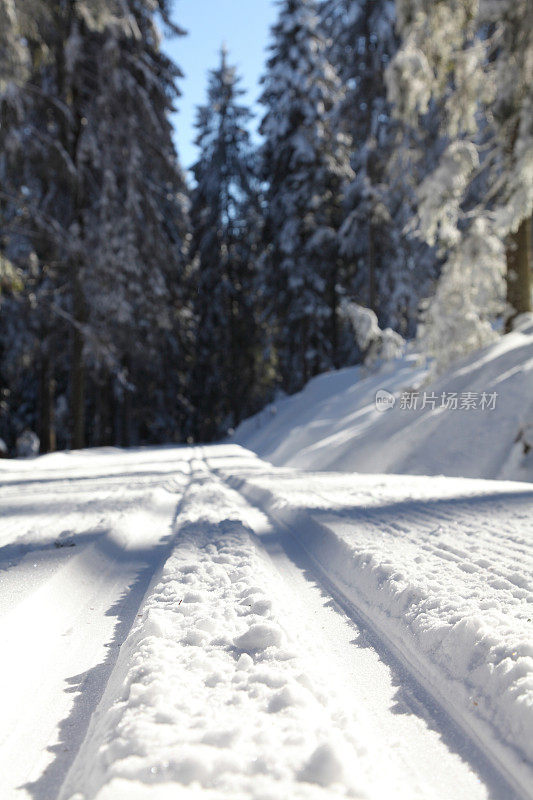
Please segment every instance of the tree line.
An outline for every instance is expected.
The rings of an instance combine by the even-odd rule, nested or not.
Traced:
[[[518,313],[531,310],[530,221],[533,201],[532,7],[526,0],[438,0],[430,5],[419,0],[282,0],[274,27],[262,84],[259,146],[250,137],[251,113],[243,102],[239,76],[222,48],[219,65],[209,73],[206,101],[196,112],[198,158],[189,179],[180,164],[169,119],[179,99],[180,69],[162,52],[160,32],[180,36],[168,0],[62,0],[0,0],[0,436],[12,451],[22,430],[37,430],[42,453],[64,447],[213,440],[265,405],[277,391],[296,392],[314,375],[361,360],[345,304],[347,300],[374,311],[381,326],[413,339],[441,365],[489,340]]]

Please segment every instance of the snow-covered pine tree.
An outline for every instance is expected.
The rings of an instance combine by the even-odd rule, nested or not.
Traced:
[[[491,322],[504,306],[506,271],[509,276],[507,297],[515,305],[510,314],[531,309],[531,278],[527,253],[533,195],[533,103],[531,93],[533,77],[533,8],[529,0],[438,0],[430,4],[417,0],[399,0],[397,6],[402,45],[392,64],[388,76],[390,95],[403,119],[419,120],[436,98],[444,110],[441,119],[443,153],[419,188],[418,229],[427,242],[439,244],[445,263],[434,297],[428,302],[421,341],[442,365],[495,337]]]
[[[3,89],[1,101],[4,188],[16,212],[9,227],[7,249],[17,253],[17,262],[27,279],[25,312],[36,349],[34,369],[46,374],[40,385],[52,387],[60,361],[67,374],[62,391],[68,392],[71,404],[71,446],[82,446],[86,436],[87,372],[89,368],[99,382],[102,372],[123,376],[110,387],[114,406],[118,388],[144,387],[135,398],[146,426],[139,435],[169,437],[169,428],[176,429],[179,383],[162,376],[181,374],[179,369],[170,369],[183,355],[177,343],[188,310],[179,294],[187,235],[185,185],[173,148],[169,121],[178,70],[161,53],[155,19],[158,14],[169,25],[167,0],[156,3],[85,0],[60,5],[38,0],[27,0],[16,5],[19,40],[25,42],[27,55],[26,77],[17,86],[11,82]],[[41,419],[52,418],[53,392],[48,388],[40,393]],[[127,443],[129,423],[120,437],[115,424],[114,439]],[[91,432],[93,444],[102,438],[101,425]],[[71,338],[70,354],[57,343]],[[99,402],[103,392],[93,390],[92,397]]]
[[[33,410],[24,420],[36,429],[38,408],[41,420],[49,420],[40,433],[45,451],[53,446],[49,387],[55,370],[52,353],[54,337],[62,334],[62,319],[54,315],[56,288],[69,285],[72,256],[69,233],[75,221],[76,209],[71,199],[77,195],[78,172],[72,157],[74,142],[81,127],[81,116],[75,117],[67,101],[74,98],[67,84],[65,45],[67,41],[71,9],[38,0],[27,0],[16,4],[7,3],[10,25],[23,52],[24,71],[13,79],[12,58],[0,64],[0,74],[9,78],[2,80],[0,142],[2,152],[3,228],[2,244],[5,252],[18,267],[23,278],[25,292],[16,299],[8,298],[4,305],[9,311],[11,330],[4,328],[3,336],[13,336],[7,347],[4,368],[9,377],[13,398],[17,398],[17,384],[24,384],[24,404]],[[13,353],[17,354],[40,377],[41,393],[35,383],[19,375]]]
[[[228,64],[227,53],[223,47],[219,67],[210,72],[206,104],[198,109],[196,143],[201,153],[193,169],[196,185],[192,193],[191,215],[193,230],[191,255],[194,259],[194,282],[196,286],[195,313],[197,327],[195,364],[192,375],[191,393],[195,416],[194,435],[197,440],[209,440],[221,435],[257,409],[265,379],[265,364],[261,362],[263,352],[262,331],[258,315],[256,274],[259,210],[259,187],[254,168],[250,137],[247,127],[252,114],[239,100],[243,94],[235,68]]]
[[[336,110],[336,115],[340,124],[354,140],[354,145],[372,139],[369,143],[375,146],[379,143],[381,130],[386,125],[390,125],[389,112],[384,81],[384,70],[397,49],[397,39],[394,32],[395,16],[394,3],[390,0],[324,0],[320,5],[321,25],[328,38],[328,55],[344,86],[344,94]]]
[[[351,293],[376,313],[380,305],[379,281],[383,274],[387,228],[390,220],[384,200],[383,170],[390,141],[390,122],[383,79],[384,67],[395,48],[393,6],[388,0],[335,0],[326,0],[322,7],[323,24],[329,36],[330,56],[345,88],[345,95],[335,110],[335,124],[352,138],[353,146],[351,163],[356,176],[348,190],[347,217],[342,226],[341,237],[343,252],[355,263]]]
[[[391,326],[406,336],[412,336],[416,329],[419,302],[434,275],[435,259],[429,248],[403,231],[412,215],[412,186],[416,179],[411,158],[410,170],[405,171],[403,160],[406,131],[401,123],[393,117],[384,80],[385,71],[398,46],[395,30],[395,9],[392,0],[324,0],[321,5],[322,26],[327,36],[329,57],[342,81],[344,94],[334,113],[336,127],[347,134],[353,142],[351,161],[355,176],[347,191],[346,216],[340,231],[342,250],[352,268],[346,277],[346,291],[360,303],[374,310],[383,326]]]
[[[140,440],[159,441],[184,437],[187,413],[184,388],[190,356],[191,317],[189,300],[185,291],[189,229],[188,190],[173,144],[169,115],[179,94],[176,84],[181,72],[160,49],[160,39],[152,3],[127,2],[127,25],[109,26],[103,31],[95,92],[86,116],[88,120],[82,155],[95,185],[101,187],[100,201],[92,205],[87,216],[85,249],[92,256],[85,275],[84,290],[89,328],[97,334],[85,346],[92,373],[92,398],[95,429],[90,432],[94,440],[118,440],[125,444]],[[156,9],[170,25],[166,3],[161,3]],[[114,422],[117,408],[120,426]],[[172,25],[171,33],[182,33]]]
[[[272,31],[273,37],[261,101],[267,109],[260,128],[265,140],[261,153],[263,178],[267,183],[265,210],[263,270],[266,297],[271,316],[282,387],[289,392],[297,391],[312,376],[342,363],[339,341],[339,287],[343,264],[339,247],[338,230],[342,219],[345,184],[354,178],[349,161],[349,141],[333,124],[332,111],[342,98],[340,81],[327,57],[326,41],[320,26],[316,3],[311,0],[283,0],[280,9],[279,18]]]

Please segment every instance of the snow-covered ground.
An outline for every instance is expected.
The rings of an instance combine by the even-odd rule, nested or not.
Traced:
[[[533,481],[533,318],[531,314],[522,316],[516,330],[447,371],[437,380],[425,385],[426,370],[417,366],[414,355],[385,365],[381,371],[366,373],[358,366],[319,376],[310,382],[301,393],[276,402],[242,424],[231,439],[278,466],[291,466],[306,469],[455,476]],[[394,407],[376,408],[376,395],[381,389],[394,396]]]
[[[424,477],[315,473],[276,468],[235,444],[208,447],[89,451],[0,464],[0,711],[0,797],[41,800],[159,800],[178,797],[248,799],[310,798],[508,799],[533,797],[533,606],[533,488],[523,483]]]

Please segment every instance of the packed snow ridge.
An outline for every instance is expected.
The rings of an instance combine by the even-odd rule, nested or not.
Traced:
[[[0,661],[0,796],[9,800],[166,800],[173,797],[254,800],[399,797],[408,800],[509,800],[533,797],[533,489],[529,483],[439,477],[306,472],[272,465],[237,444],[206,447],[92,451],[48,456],[27,462],[0,462],[0,571],[0,638],[7,657]]]
[[[333,687],[317,685],[309,673],[307,661],[282,626],[284,588],[253,541],[254,535],[248,526],[250,511],[240,497],[206,475],[197,479],[181,511],[177,545],[155,581],[134,627],[124,644],[116,667],[116,681],[111,682],[61,797],[71,797],[71,789],[82,785],[87,796],[108,797],[128,796],[132,783],[200,786],[224,797],[356,797],[363,782],[360,769],[354,770],[354,759],[366,750],[364,739],[353,735],[342,701]]]
[[[282,470],[267,472],[251,458],[243,477],[231,477],[230,482],[282,524],[290,528],[336,588],[370,620],[416,671],[422,673],[450,711],[460,717],[468,717],[482,739],[501,738],[521,752],[519,758],[533,761],[533,607],[532,511],[533,490],[514,483],[489,484],[485,482],[432,478],[361,476],[356,477],[295,475]]]

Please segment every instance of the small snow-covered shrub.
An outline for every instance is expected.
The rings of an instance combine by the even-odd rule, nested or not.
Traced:
[[[39,453],[40,441],[38,436],[32,431],[26,430],[17,438],[16,445],[17,458],[31,458],[36,457]]]
[[[390,328],[380,330],[376,314],[370,309],[361,306],[352,301],[345,300],[341,307],[341,312],[346,319],[348,319],[353,328],[357,344],[363,355],[365,365],[370,366],[382,362],[391,361],[401,356],[405,346],[405,341],[401,336]]]

